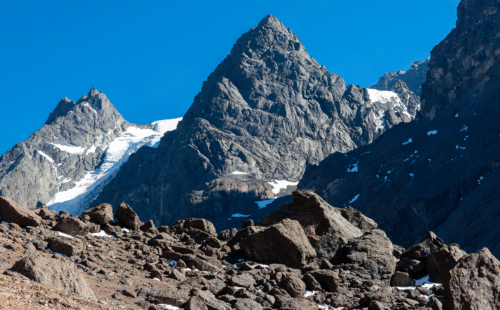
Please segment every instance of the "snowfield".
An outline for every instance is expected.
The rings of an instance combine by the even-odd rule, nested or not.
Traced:
[[[106,184],[113,179],[122,165],[127,161],[131,154],[135,153],[141,146],[157,147],[161,138],[165,132],[175,130],[182,118],[167,120],[163,120],[152,123],[154,129],[143,129],[132,126],[127,129],[124,134],[110,143],[105,152],[103,162],[97,170],[87,173],[83,179],[76,183],[76,186],[66,191],[57,193],[47,204],[51,209],[58,212],[62,210],[71,213],[75,215],[79,215],[89,207],[90,202],[95,200]],[[42,156],[49,157],[39,151]]]

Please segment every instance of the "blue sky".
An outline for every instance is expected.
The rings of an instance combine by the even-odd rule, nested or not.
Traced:
[[[408,69],[412,61],[423,60],[430,55],[431,49],[443,39],[455,25],[458,0],[345,0],[311,1],[298,0],[278,1],[174,1],[95,1],[42,1],[0,0],[0,155],[42,127],[50,112],[65,95],[75,102],[93,86],[105,93],[126,120],[135,123],[150,123],[155,120],[179,117],[187,111],[203,82],[228,53],[240,35],[257,25],[266,14],[273,14],[299,37],[310,54],[329,71],[343,76],[347,83],[367,87],[375,83],[385,72]]]

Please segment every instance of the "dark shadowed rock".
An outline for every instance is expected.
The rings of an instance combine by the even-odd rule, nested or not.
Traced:
[[[316,257],[316,252],[309,242],[299,222],[290,219],[286,219],[278,223],[273,225],[242,240],[240,245],[245,254],[250,258],[256,261],[264,263],[281,263],[293,268],[302,268],[310,262]]]
[[[27,210],[15,202],[7,198],[0,196],[0,217],[3,221],[15,223],[23,227],[30,226],[36,227],[40,225],[42,219],[32,211]]]
[[[135,230],[137,230],[142,226],[142,222],[140,220],[138,215],[134,212],[130,206],[124,203],[121,203],[115,213],[115,217],[121,222],[128,228]]]
[[[329,292],[336,292],[340,286],[340,282],[338,270],[315,270],[308,273],[310,275],[320,284],[322,289]]]
[[[110,223],[113,222],[113,210],[111,205],[106,203],[104,203],[97,206],[95,207],[87,210],[82,213],[82,218],[84,215],[88,215],[91,219],[93,219],[98,222],[97,223],[101,225],[105,225]]]
[[[465,251],[461,250],[458,246],[454,245],[449,245],[429,255],[426,260],[426,266],[429,273],[429,281],[437,283],[444,283],[449,281],[450,271],[455,267],[457,263],[466,253]]]
[[[17,272],[37,282],[55,287],[62,290],[78,294],[84,298],[95,299],[94,294],[90,286],[86,281],[84,275],[79,271],[74,263],[68,261],[57,259],[48,258],[43,256],[33,256],[31,257],[23,258],[14,264],[12,270]]]
[[[350,223],[341,213],[340,209],[333,207],[327,203],[320,197],[310,190],[298,190],[293,192],[294,198],[293,203],[285,205],[280,210],[276,211],[269,216],[263,219],[260,225],[267,226],[277,223],[286,218],[292,219],[298,221],[303,228],[306,235],[310,241],[317,254],[319,260],[324,258],[331,259],[342,245],[346,244],[353,239],[362,236],[362,231]]]
[[[445,243],[437,236],[432,232],[428,232],[426,236],[418,243],[412,247],[407,250],[402,256],[403,259],[407,257],[419,260],[424,261],[427,256],[437,251],[445,246]]]
[[[444,283],[444,293],[445,301],[444,306],[446,309],[461,310],[489,310],[500,309],[500,263],[490,252],[486,247],[475,253],[463,256],[458,262],[456,266],[450,271],[450,277],[449,281]]]
[[[458,18],[455,28],[432,50],[425,82],[422,86],[421,107],[417,120],[391,128],[372,144],[344,154],[334,153],[317,166],[309,165],[297,188],[311,188],[329,203],[338,206],[345,204],[350,205],[376,221],[380,228],[385,231],[394,243],[408,247],[419,241],[430,229],[446,241],[458,243],[468,252],[475,252],[486,245],[496,257],[500,257],[500,244],[497,237],[500,233],[499,212],[500,198],[497,194],[499,186],[500,171],[497,167],[500,142],[498,131],[500,84],[500,42],[499,1],[463,0],[457,7]],[[348,173],[355,166],[356,173]]]
[[[341,262],[343,262],[355,264],[367,270],[370,270],[370,273],[374,279],[378,279],[389,280],[395,271],[396,264],[396,260],[393,254],[393,248],[392,244],[383,231],[376,229],[367,233],[361,237],[353,240],[343,249],[341,255],[338,259]]]
[[[404,272],[396,271],[398,272],[395,272],[391,279],[390,285],[394,287],[402,287],[415,286],[415,282],[410,276],[408,273]]]

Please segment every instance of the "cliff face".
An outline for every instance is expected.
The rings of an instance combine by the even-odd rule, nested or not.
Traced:
[[[417,121],[392,128],[373,144],[343,155],[333,154],[317,166],[308,169],[300,183],[299,188],[313,188],[333,206],[351,205],[376,220],[395,243],[408,246],[424,235],[427,230],[434,230],[447,242],[456,242],[473,251],[489,245],[495,255],[500,255],[500,249],[496,237],[500,232],[497,225],[499,199],[497,194],[499,175],[500,128],[498,122],[500,115],[498,100],[500,93],[500,34],[499,1],[462,1],[459,6],[457,26],[431,53],[427,78],[422,94],[422,110]]]
[[[407,97],[394,92],[374,92],[352,85],[346,85],[341,77],[328,71],[309,55],[298,38],[273,16],[268,16],[239,38],[227,57],[208,78],[175,133],[164,135],[158,150],[143,150],[133,157],[103,192],[96,202],[110,202],[116,205],[123,201],[132,204],[142,218],[152,218],[158,223],[171,223],[177,219],[192,216],[202,216],[211,220],[219,227],[225,227],[229,218],[236,219],[238,215],[252,216],[261,211],[255,201],[269,200],[280,196],[288,185],[294,186],[302,176],[307,165],[316,164],[333,152],[346,152],[373,141],[391,125],[412,120],[417,112]],[[399,90],[404,93],[404,86]]]

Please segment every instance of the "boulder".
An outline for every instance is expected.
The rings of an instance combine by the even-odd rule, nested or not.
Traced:
[[[191,290],[191,295],[194,296],[199,297],[207,306],[209,310],[229,310],[232,308],[226,304],[226,303],[222,301],[217,299],[210,291],[203,291],[195,288]]]
[[[338,289],[340,285],[339,273],[338,270],[315,270],[308,273],[308,275],[310,275],[320,284],[322,289],[329,292],[337,292]]]
[[[422,261],[425,261],[425,258],[432,253],[437,251],[445,246],[445,243],[436,235],[433,232],[429,231],[423,239],[418,243],[412,247],[407,250],[406,252],[402,254],[401,258],[405,258],[407,257],[415,259]]]
[[[54,252],[60,253],[69,257],[73,256],[78,255],[84,250],[85,246],[82,241],[78,239],[74,239],[63,237],[54,237],[48,239],[48,247]]]
[[[375,228],[361,237],[353,240],[344,248],[338,258],[339,262],[344,263],[355,264],[369,271],[373,278],[389,281],[392,275],[395,271],[396,263],[395,257],[393,255],[393,247],[391,242],[384,232]]]
[[[449,280],[443,284],[444,288],[444,301],[443,308],[457,310],[489,310],[500,309],[500,263],[490,252],[486,247],[475,253],[463,256],[451,271]]]
[[[86,215],[95,220],[98,224],[103,225],[109,224],[109,223],[113,222],[113,210],[111,205],[107,203],[103,203],[93,208],[87,210],[82,213],[82,217]]]
[[[408,257],[402,259],[397,263],[396,270],[402,272],[409,273],[410,276],[415,279],[419,279],[427,275],[428,271],[424,263],[424,262]],[[443,282],[438,282],[441,283]]]
[[[90,286],[86,281],[84,275],[79,271],[74,263],[64,260],[45,257],[40,255],[38,256],[26,257],[16,262],[11,269],[29,278],[34,281],[51,286],[69,292],[78,294],[84,298],[95,299],[94,294]]]
[[[228,283],[232,286],[249,288],[253,287],[256,283],[255,279],[249,274],[242,274],[240,275],[232,276],[229,281]]]
[[[285,288],[290,295],[291,296],[295,298],[298,297],[303,297],[306,291],[306,285],[299,277],[295,275],[291,275],[284,279],[281,284],[282,287]]]
[[[57,212],[53,210],[49,210],[45,208],[43,208],[38,211],[38,215],[42,218],[46,220],[52,220],[56,218],[57,216]]]
[[[244,299],[237,299],[236,303],[234,304],[233,309],[238,310],[263,310],[263,309],[262,305],[251,299],[247,298],[242,298]]]
[[[177,307],[180,307],[186,303],[190,298],[188,290],[182,289],[177,288],[172,286],[158,286],[154,287],[145,287],[140,289],[137,295],[142,298],[151,303],[156,304],[165,304]]]
[[[392,277],[390,285],[394,287],[404,287],[415,286],[415,282],[410,276],[408,273],[404,272],[397,271]]]
[[[334,256],[340,247],[346,244],[353,239],[362,236],[363,232],[357,227],[351,224],[341,213],[340,209],[331,206],[311,190],[298,190],[293,192],[294,199],[293,203],[285,205],[279,210],[264,218],[259,225],[264,226],[269,226],[277,223],[286,218],[298,221],[303,228],[317,254],[318,260],[325,259],[329,260]]]
[[[427,257],[426,262],[427,269],[429,273],[429,281],[437,283],[444,283],[449,281],[450,274],[450,270],[454,268],[458,262],[466,253],[466,252],[462,250],[456,245],[449,245],[431,254]]]
[[[316,256],[316,252],[310,243],[302,227],[298,221],[290,219],[285,219],[279,223],[272,225],[264,229],[241,240],[240,247],[246,255],[249,258],[262,263],[281,263],[293,268],[302,268],[312,261]],[[251,226],[246,229],[254,227],[255,226]]]
[[[187,310],[208,310],[208,308],[205,303],[202,299],[196,296],[192,296],[184,306],[184,309]]]
[[[15,202],[5,197],[0,196],[0,219],[7,222],[12,223],[18,224],[22,227],[30,226],[37,227],[41,224],[42,218],[31,211],[24,208]]]
[[[142,222],[140,220],[138,215],[134,212],[130,206],[124,203],[121,203],[118,208],[115,214],[115,217],[128,228],[133,230],[137,230],[142,226]]]
[[[139,228],[143,231],[147,231],[151,229],[156,229],[156,227],[153,222],[154,221],[150,220],[145,223]]]
[[[53,228],[53,230],[58,231],[73,236],[81,235],[83,236],[88,234],[91,230],[91,226],[87,224],[79,219],[75,217],[66,217],[59,220],[57,224]]]
[[[210,221],[204,219],[190,218],[189,218],[185,220],[180,220],[175,223],[172,225],[172,229],[180,229],[185,228],[187,229],[192,228],[200,230],[209,234],[216,237],[218,235],[214,226]]]

